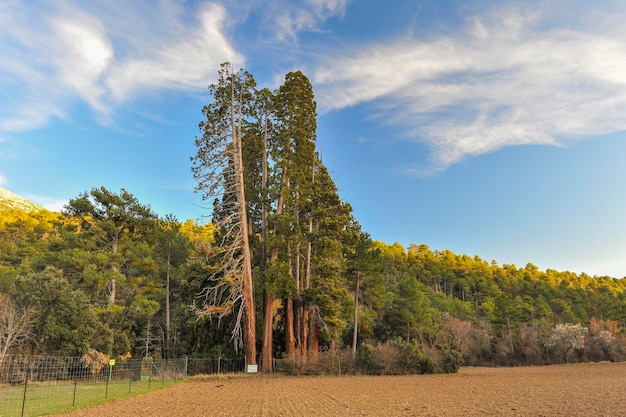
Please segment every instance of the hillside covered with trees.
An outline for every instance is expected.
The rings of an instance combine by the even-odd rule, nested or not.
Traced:
[[[257,89],[252,74],[223,65],[217,83],[209,87],[212,101],[204,109],[191,166],[199,191],[210,205],[204,224],[159,216],[128,192],[95,188],[70,200],[63,213],[5,207],[0,212],[0,358],[8,352],[80,356],[91,350],[115,357],[124,355],[174,357],[245,356],[248,363],[272,372],[275,358],[285,358],[295,369],[315,371],[327,355],[345,355],[357,371],[375,373],[454,372],[461,365],[525,365],[626,359],[626,280],[550,270],[541,271],[531,263],[521,268],[412,243],[408,248],[372,240],[353,216],[351,207],[339,197],[337,187],[316,150],[316,106],[310,81],[300,71],[288,73],[278,90]]]

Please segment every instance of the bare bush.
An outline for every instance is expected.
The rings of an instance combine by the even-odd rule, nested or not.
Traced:
[[[33,340],[33,331],[38,317],[37,312],[34,308],[29,307],[23,308],[18,307],[7,295],[0,294],[0,364],[6,354],[13,350],[17,349],[26,343]]]
[[[567,323],[565,324],[559,324],[555,326],[549,338],[545,343],[546,348],[555,349],[561,353],[564,362],[568,363],[568,354],[571,351],[575,351],[581,353],[585,346],[585,342],[588,331],[588,327],[583,327],[580,323],[574,324]]]

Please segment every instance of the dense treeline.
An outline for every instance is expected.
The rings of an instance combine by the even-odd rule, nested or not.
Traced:
[[[325,289],[334,298],[338,292],[344,297],[332,307],[337,310],[335,332],[326,329],[320,336],[320,352],[353,345],[355,310],[357,319],[357,359],[374,372],[385,372],[391,352],[412,352],[441,363],[479,365],[545,364],[593,360],[624,360],[626,356],[626,280],[550,270],[540,271],[531,264],[518,268],[446,251],[432,251],[425,245],[402,247],[363,239],[340,265],[341,287]],[[1,326],[0,353],[13,352],[65,355],[81,355],[92,349],[111,355],[204,356],[235,355],[230,338],[233,316],[226,316],[220,321],[196,317],[189,306],[199,303],[197,297],[206,282],[206,257],[214,244],[212,226],[199,226],[190,220],[184,223],[150,217],[141,230],[126,228],[120,238],[117,251],[113,252],[101,225],[97,230],[80,223],[76,217],[47,211],[29,212],[10,210],[0,212],[0,316]],[[273,356],[286,357],[284,319],[275,315]],[[25,333],[9,338],[10,317],[25,317]],[[111,303],[111,279],[116,276],[116,301]],[[257,281],[256,292],[258,299],[264,292]],[[262,318],[263,306],[257,307],[257,317]],[[367,246],[367,254],[352,259]],[[358,281],[358,304],[354,307]],[[285,309],[278,303],[276,310]]]
[[[355,371],[376,373],[453,372],[461,365],[514,365],[626,359],[626,280],[539,269],[531,264],[521,268],[413,244],[409,248],[372,241],[353,217],[351,207],[339,198],[337,189],[316,149],[316,106],[310,81],[300,71],[289,73],[277,91],[258,90],[251,74],[223,65],[216,84],[209,87],[212,102],[205,107],[191,167],[199,190],[212,207],[205,226],[168,216],[160,218],[125,189],[116,193],[100,187],[71,199],[64,212],[0,210],[0,355],[11,352],[82,355],[89,351],[114,356],[245,356],[250,364],[259,359],[262,370],[271,371],[275,358],[285,358],[294,371],[324,369],[324,356],[344,355]]]

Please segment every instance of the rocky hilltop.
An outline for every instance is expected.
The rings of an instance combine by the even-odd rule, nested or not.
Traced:
[[[28,211],[42,210],[42,207],[12,192],[0,187],[0,210],[18,209]]]

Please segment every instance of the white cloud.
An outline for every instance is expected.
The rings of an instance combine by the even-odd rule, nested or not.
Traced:
[[[0,186],[6,185],[8,182],[6,176],[5,177],[4,173],[0,172]]]
[[[7,2],[0,5],[0,66],[0,128],[6,131],[24,130],[41,126],[53,115],[63,118],[63,112],[60,108],[64,89],[56,80],[57,74],[51,61],[51,27],[38,18],[47,10],[29,6],[21,2]]]
[[[114,104],[133,97],[142,90],[203,88],[214,79],[218,65],[225,61],[241,63],[244,58],[235,51],[226,34],[226,13],[224,7],[208,2],[186,8],[178,0],[163,0],[156,2],[128,2],[120,0],[81,2],[68,0],[60,2],[8,2],[0,5],[0,111],[0,129],[7,131],[21,131],[37,128],[45,124],[53,117],[64,118],[76,100],[85,101],[102,119],[109,119]]]
[[[41,206],[50,211],[59,212],[63,210],[65,205],[66,205],[70,202],[67,200],[56,200],[49,197],[33,194],[26,194],[24,197],[33,202]]]
[[[98,81],[111,63],[113,56],[113,48],[104,26],[97,18],[81,11],[72,10],[57,18],[51,20],[52,37],[55,41],[49,46],[54,50],[52,60],[57,75],[61,83],[74,91],[94,108],[98,110],[104,110],[105,106],[101,103],[101,98],[105,91]]]
[[[16,106],[4,115],[11,115],[5,119],[0,119],[0,129],[7,131],[24,131],[34,129],[45,125],[51,117],[65,118],[65,111],[61,108],[63,99],[58,98],[59,103],[55,103],[55,97],[44,97],[37,95],[34,91],[19,97],[12,98]],[[8,97],[4,100],[10,100]]]
[[[272,31],[272,39],[293,40],[301,30],[316,31],[329,18],[344,15],[348,0],[308,0],[298,3],[280,0],[267,4],[258,0],[201,1],[190,3],[179,0],[140,1],[102,0],[83,2],[76,0],[34,0],[30,2],[8,1],[0,3],[0,129],[6,131],[28,131],[43,126],[53,118],[67,118],[74,104],[81,102],[87,103],[101,122],[107,123],[115,117],[115,109],[120,103],[159,89],[191,90],[204,88],[213,81],[221,63],[229,61],[238,66],[243,66],[245,58],[235,47],[230,38],[230,25],[249,23],[245,20],[254,9]]]
[[[270,11],[266,16],[269,21],[276,38],[280,40],[296,40],[298,32],[305,31],[316,31],[328,19],[334,17],[340,17],[344,15],[349,0],[307,0],[304,2],[298,2],[294,3],[286,1],[275,1],[268,4]]]
[[[213,77],[222,62],[229,61],[239,65],[245,59],[233,49],[224,33],[226,13],[223,7],[213,4],[207,4],[198,13],[198,25],[190,30],[182,28],[176,36],[161,43],[156,42],[150,45],[144,45],[137,58],[133,56],[121,61],[111,72],[106,83],[115,98],[119,100],[124,99],[135,90],[146,88],[173,88],[184,89],[205,87]]]
[[[427,40],[409,38],[371,45],[357,53],[341,51],[338,59],[321,64],[313,79],[320,105],[327,110],[338,109],[369,101],[377,102],[387,122],[406,125],[408,136],[430,144],[435,170],[444,169],[470,155],[479,155],[507,146],[529,144],[561,144],[571,139],[626,130],[626,29],[597,26],[563,27],[547,24],[550,13],[507,8],[468,18],[466,27],[456,33],[446,33]],[[626,15],[623,11],[622,19],[611,17],[616,22],[623,21]]]
[[[69,202],[68,200],[60,200],[58,201],[49,201],[44,204],[43,205],[44,208],[50,211],[55,212],[61,212],[64,208]]]

